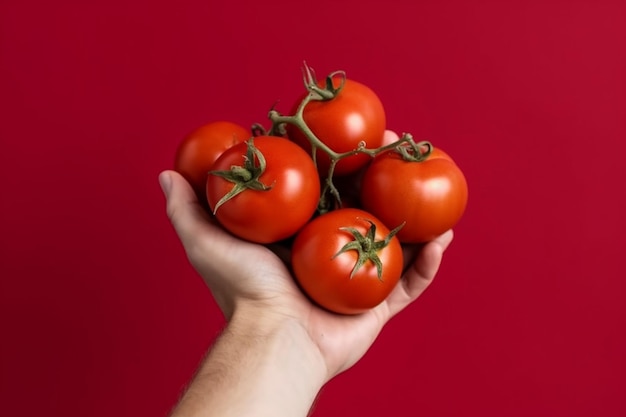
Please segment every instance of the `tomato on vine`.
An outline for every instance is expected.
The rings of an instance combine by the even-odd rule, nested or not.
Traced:
[[[292,247],[292,265],[295,278],[305,293],[320,306],[334,312],[344,314],[358,314],[376,306],[386,299],[401,277],[403,266],[403,254],[401,246],[395,235],[399,228],[391,231],[379,220],[369,213],[359,209],[345,208],[332,211],[317,217],[309,223],[297,234]]]
[[[432,148],[429,143],[425,154],[418,146],[412,147],[407,144],[401,144],[398,149],[403,152],[391,150],[376,156],[365,172],[361,182],[360,199],[364,208],[372,213],[387,225],[392,225],[405,221],[406,225],[398,233],[398,238],[405,243],[417,243],[429,241],[455,226],[464,213],[468,198],[468,187],[464,174],[449,155],[437,148]]]
[[[316,169],[312,159],[306,152],[288,139],[269,136],[259,136],[234,146],[224,152],[215,162],[206,182],[206,193],[209,206],[222,226],[236,236],[256,243],[271,243],[285,239],[293,235],[311,219],[317,207],[320,196],[320,184]]]
[[[449,155],[427,142],[415,142],[410,134],[399,135],[386,129],[386,117],[383,105],[374,91],[364,84],[347,79],[343,71],[335,71],[321,81],[305,63],[303,71],[307,91],[289,115],[282,115],[272,108],[268,114],[272,127],[268,132],[258,123],[249,131],[231,122],[215,122],[201,127],[186,137],[177,150],[175,169],[185,176],[222,226],[236,237],[261,244],[291,241],[291,264],[294,276],[303,291],[322,308],[341,314],[358,314],[373,308],[385,300],[401,278],[404,263],[401,243],[422,243],[434,238],[455,226],[465,212],[469,192],[465,176]]]
[[[208,172],[213,164],[221,154],[229,148],[248,139],[251,135],[250,131],[235,123],[227,121],[216,121],[204,125],[197,128],[187,135],[178,146],[175,157],[174,169],[182,175],[189,182],[200,199],[205,201],[205,189]]]
[[[362,146],[374,149],[382,146],[384,133],[386,125],[386,117],[383,105],[379,98],[372,89],[362,83],[341,77],[329,76],[326,81],[319,81],[317,90],[329,97],[310,101],[302,108],[302,119],[310,131],[324,144],[333,151],[339,154],[352,151]],[[365,166],[370,160],[369,156],[359,153],[342,158],[334,168],[334,175],[344,175],[352,173]],[[311,142],[301,127],[294,124],[287,124],[286,129],[288,137],[297,143],[312,154]],[[331,160],[327,152],[317,147],[316,158],[319,171],[322,177],[326,176],[329,170]],[[300,103],[293,107],[293,114],[298,112]]]

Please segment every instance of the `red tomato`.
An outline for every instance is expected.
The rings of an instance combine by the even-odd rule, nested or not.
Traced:
[[[468,196],[468,188],[466,180],[461,170],[447,154],[436,147],[425,161],[419,162],[404,161],[396,151],[389,151],[377,156],[366,170],[361,183],[361,201],[364,208],[372,213],[388,225],[396,225],[406,220],[405,226],[398,232],[398,239],[404,243],[417,243],[429,241],[455,226],[462,216],[466,208]]]
[[[319,139],[334,151],[340,153],[346,152],[356,149],[362,140],[368,148],[374,149],[381,146],[386,124],[386,117],[382,103],[376,94],[368,87],[358,82],[347,79],[342,89],[333,99],[325,101],[312,101],[305,106],[303,113],[303,117],[306,124]],[[356,171],[366,165],[372,157],[362,154],[358,154],[341,160],[335,167],[334,175],[345,175]],[[300,129],[293,125],[287,125],[287,135],[311,154],[310,142]],[[325,152],[318,149],[316,156],[319,171],[322,176],[326,176],[330,164],[330,160]],[[318,85],[325,86],[325,81]],[[293,114],[296,110],[297,105],[293,109]]]
[[[217,219],[223,227],[238,237],[258,243],[270,243],[285,239],[291,236],[304,226],[314,213],[317,207],[320,194],[320,183],[313,160],[303,149],[287,139],[268,136],[254,137],[253,145],[262,155],[266,162],[266,169],[258,178],[259,182],[271,188],[265,191],[246,189],[221,205],[215,213]],[[213,171],[229,171],[234,166],[241,167],[245,165],[246,155],[248,151],[247,142],[236,145],[224,152],[213,165]],[[209,174],[206,186],[207,199],[210,209],[214,211],[219,201],[235,187],[234,183],[220,176]],[[258,155],[248,159],[259,163]]]
[[[352,249],[340,253],[346,244],[355,241],[355,236],[343,228],[353,228],[365,238],[371,226],[370,221],[375,225],[374,241],[383,241],[391,232],[382,222],[363,210],[347,208],[335,210],[317,217],[309,223],[297,234],[292,247],[292,265],[295,277],[303,290],[314,302],[331,311],[343,314],[358,314],[376,306],[386,299],[401,277],[403,265],[403,255],[401,245],[394,235],[385,247],[375,251],[382,265],[380,278],[378,268],[371,260],[367,260],[353,272],[359,256],[358,250]]]
[[[236,144],[244,141],[251,137],[251,132],[239,125],[226,121],[217,121],[199,127],[186,136],[180,144],[176,152],[174,169],[186,178],[192,186],[201,200],[205,200],[205,193],[207,174],[213,164],[224,151]]]

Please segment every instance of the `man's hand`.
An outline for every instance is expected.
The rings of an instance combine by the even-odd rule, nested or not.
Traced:
[[[273,374],[265,375],[277,387],[282,383],[289,384],[278,390],[293,388],[307,393],[303,397],[307,410],[316,392],[311,395],[310,390],[319,390],[325,382],[351,366],[362,357],[374,341],[387,321],[420,296],[432,281],[439,267],[443,253],[454,235],[449,231],[425,245],[405,247],[406,268],[403,278],[385,301],[370,311],[356,316],[337,315],[317,307],[299,290],[285,263],[289,258],[288,248],[264,246],[240,240],[221,228],[198,201],[191,187],[182,176],[173,171],[165,171],[158,177],[167,199],[167,213],[193,266],[202,277],[230,324],[225,333],[212,352],[237,351],[235,357],[227,355],[220,361],[235,361],[226,367],[220,368],[222,372],[247,372],[237,368],[239,359],[246,356],[246,352],[234,347],[233,343],[245,343],[245,335],[236,329],[257,329],[259,334],[252,335],[256,340],[279,348],[284,359],[276,361]],[[205,393],[213,399],[237,398],[240,402],[254,393],[256,388],[248,386],[241,396],[230,397],[215,391],[217,382],[210,379],[200,383],[197,378],[195,384],[213,388]],[[281,366],[297,367],[303,378],[308,375],[312,384],[295,384],[289,370],[280,370]],[[247,358],[259,366],[264,362],[275,363],[270,357]],[[262,356],[276,354],[272,349],[265,350],[253,342],[254,348]],[[276,404],[276,410],[268,411],[268,415],[295,415],[282,413],[281,404]],[[291,355],[283,344],[285,340],[302,355]],[[257,381],[257,389],[266,389],[268,381]],[[223,343],[230,343],[230,348],[223,348]],[[233,336],[228,328],[241,337]],[[211,362],[211,353],[205,367]],[[291,411],[302,410],[296,407]]]

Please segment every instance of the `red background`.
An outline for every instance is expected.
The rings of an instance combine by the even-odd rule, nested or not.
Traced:
[[[267,110],[279,98],[279,110],[287,111],[302,89],[300,67],[304,59],[321,74],[339,69],[376,90],[386,106],[389,128],[431,141],[451,154],[466,173],[470,187],[470,203],[436,282],[419,301],[392,321],[361,362],[326,385],[313,416],[626,416],[626,289],[624,268],[626,193],[626,8],[623,1],[387,1],[253,2],[110,0],[82,1],[4,0],[0,3],[0,372],[0,416],[165,416],[224,322],[205,287],[189,265],[166,216],[156,174],[170,166],[177,143],[191,129],[214,119],[229,119],[245,125],[265,120]]]

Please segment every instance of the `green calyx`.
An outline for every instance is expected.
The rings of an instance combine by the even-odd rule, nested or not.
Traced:
[[[305,63],[303,69],[303,77],[305,86],[312,95],[310,99],[322,101],[326,101],[331,100],[337,96],[345,84],[346,80],[346,75],[344,71],[335,71],[328,75],[325,80],[325,88],[319,88],[317,77],[314,70]],[[339,77],[339,84],[336,88],[333,81],[335,77]]]
[[[430,155],[432,153],[433,147],[431,143],[427,141],[416,142],[410,141],[401,144],[396,147],[395,151],[400,154],[403,160],[410,162],[422,162],[426,160]]]
[[[244,157],[244,162],[242,166],[233,165],[229,170],[220,170],[210,171],[209,174],[218,176],[234,184],[233,188],[219,200],[213,211],[214,215],[219,207],[245,190],[268,191],[273,187],[273,184],[268,186],[262,183],[259,179],[266,169],[266,161],[263,155],[254,145],[252,137],[246,142],[247,146],[247,151]]]
[[[375,240],[376,230],[376,225],[370,220],[365,220],[371,225],[364,237],[357,229],[350,227],[343,227],[339,229],[350,233],[354,238],[354,240],[345,244],[339,252],[333,256],[333,259],[341,254],[351,250],[358,251],[358,258],[350,274],[350,279],[352,279],[356,272],[368,261],[372,262],[376,266],[378,279],[382,282],[383,265],[377,253],[387,246],[400,229],[404,226],[405,222],[394,229],[382,240],[378,241]]]

